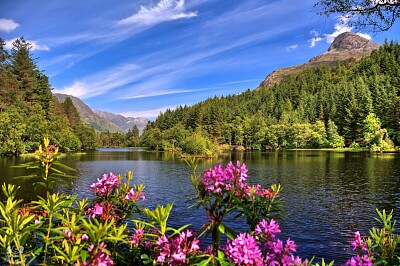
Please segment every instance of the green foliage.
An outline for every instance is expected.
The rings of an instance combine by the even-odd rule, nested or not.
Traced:
[[[250,185],[246,182],[247,176],[246,166],[238,162],[235,167],[231,162],[225,169],[218,165],[213,169],[208,169],[202,178],[196,174],[199,159],[189,158],[185,161],[192,169],[191,181],[195,189],[197,206],[204,208],[210,220],[203,225],[198,234],[210,233],[212,237],[212,247],[205,250],[200,249],[199,242],[193,231],[187,229],[190,225],[186,224],[176,229],[168,226],[168,221],[174,204],[159,205],[154,209],[141,209],[137,203],[143,189],[143,185],[132,185],[133,172],[128,172],[125,176],[105,175],[92,185],[96,195],[92,200],[76,200],[77,196],[71,196],[47,193],[46,197],[38,197],[38,200],[22,205],[23,200],[16,200],[17,187],[11,184],[2,186],[2,190],[7,199],[0,203],[0,260],[11,265],[155,265],[235,265],[231,256],[241,256],[256,248],[261,255],[257,262],[269,259],[270,251],[285,256],[297,265],[332,266],[334,262],[326,263],[323,258],[321,264],[295,258],[291,252],[295,246],[293,241],[286,241],[285,247],[273,234],[280,232],[279,225],[274,219],[278,218],[282,211],[282,202],[279,196],[281,188],[278,184],[263,190],[260,185]],[[375,227],[370,230],[370,237],[361,237],[357,231],[356,239],[352,244],[359,255],[352,258],[353,262],[362,260],[375,265],[399,265],[400,261],[399,252],[400,236],[396,234],[393,212],[377,211],[378,215],[377,221],[381,224],[381,228]],[[37,161],[46,169],[46,175],[57,164],[53,161],[58,153],[49,146],[49,140],[45,138],[45,151],[39,150],[36,156]],[[238,234],[223,222],[228,215],[245,216],[250,232]],[[125,219],[131,218],[133,214],[142,215],[132,221],[134,225],[134,232],[130,233]],[[221,235],[225,235],[231,240],[227,242],[226,248],[220,247]],[[265,247],[265,251],[259,251],[260,246]],[[276,257],[276,262],[285,259]],[[244,243],[243,239],[247,239],[250,243]]]
[[[0,245],[1,249],[6,250],[8,259],[11,264],[14,264],[15,256],[11,247],[15,247],[18,252],[19,261],[22,265],[26,265],[26,261],[28,257],[26,251],[24,253],[24,247],[28,242],[31,232],[38,227],[30,222],[34,219],[34,216],[28,213],[20,214],[17,206],[23,201],[21,200],[16,200],[15,196],[17,188],[13,185],[9,185],[3,184],[2,187],[3,192],[7,197],[6,203],[0,202],[0,223],[2,226],[0,229]]]
[[[164,140],[171,140],[169,131],[180,123],[188,134],[195,134],[199,131],[205,131],[205,135],[219,144],[241,145],[248,149],[270,149],[293,148],[322,148],[327,147],[338,148],[348,146],[354,141],[364,145],[364,122],[369,113],[375,113],[382,123],[382,128],[386,128],[388,137],[393,140],[395,145],[400,145],[400,112],[398,107],[400,102],[400,80],[398,76],[400,69],[400,46],[396,41],[384,45],[370,56],[364,58],[357,62],[350,62],[343,65],[339,64],[335,67],[321,66],[307,69],[300,73],[283,79],[280,83],[267,88],[262,88],[252,91],[248,90],[240,94],[220,97],[213,97],[192,106],[180,106],[173,110],[168,110],[158,116],[156,120],[148,125],[146,134],[143,134],[142,144],[153,148]],[[179,141],[174,141],[174,146],[179,145]],[[154,132],[158,132],[156,139]]]
[[[82,124],[79,117],[79,114],[73,105],[71,99],[67,98],[65,102],[61,104],[57,103],[53,98],[48,77],[39,69],[32,54],[30,53],[32,46],[23,38],[17,39],[13,42],[13,46],[10,53],[4,49],[5,42],[0,37],[0,155],[8,154],[17,155],[22,153],[34,151],[37,146],[45,136],[50,138],[54,144],[58,144],[61,151],[75,151],[84,148],[94,148],[94,132],[82,131]]]
[[[33,173],[27,176],[16,177],[16,179],[21,179],[26,182],[32,182],[33,186],[36,187],[40,186],[45,188],[46,193],[50,192],[56,184],[61,185],[71,184],[73,176],[67,174],[62,170],[71,171],[75,171],[74,169],[67,166],[57,161],[60,155],[58,151],[58,147],[51,145],[48,138],[44,138],[44,146],[40,145],[38,150],[34,154],[36,160],[34,161],[22,164],[15,167],[25,168],[34,170]]]
[[[208,138],[203,136],[200,132],[197,132],[187,137],[180,143],[180,147],[181,147],[183,152],[190,155],[211,156],[213,156],[219,153],[219,150],[218,145]]]
[[[12,110],[4,112],[0,112],[0,154],[10,154],[15,155],[19,154],[25,150],[24,143],[22,138],[25,130],[26,125],[23,121],[23,117],[15,110]]]
[[[364,121],[364,141],[369,148],[370,146],[370,150],[374,152],[377,151],[389,150],[394,148],[393,142],[388,138],[388,134],[386,129],[381,129],[381,123],[374,113],[370,113]]]
[[[329,147],[334,148],[343,148],[344,146],[344,138],[338,134],[337,130],[337,126],[335,124],[332,120],[328,120],[327,129],[327,139]]]

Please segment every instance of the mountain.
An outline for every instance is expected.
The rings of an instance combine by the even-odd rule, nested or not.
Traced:
[[[141,117],[133,118],[135,117],[127,117],[120,115],[114,114],[107,112],[99,110],[93,110],[93,112],[104,119],[113,123],[123,130],[125,133],[135,125],[138,127],[140,135],[146,125],[149,120],[145,118]]]
[[[99,116],[92,111],[93,110],[78,98],[70,95],[55,93],[52,95],[60,102],[65,102],[66,97],[70,97],[75,107],[79,113],[81,118],[83,122],[88,124],[92,126],[96,131],[105,132],[122,132],[122,129],[113,123]]]
[[[60,102],[65,102],[66,97],[70,97],[75,107],[79,113],[81,118],[83,122],[88,124],[92,126],[96,131],[103,132],[126,132],[130,129],[135,125],[138,127],[140,135],[149,120],[145,118],[141,117],[136,118],[132,117],[126,117],[98,110],[93,110],[81,100],[78,98],[70,95],[55,93],[52,95]]]
[[[351,32],[346,32],[337,36],[326,52],[321,55],[316,56],[312,58],[307,63],[291,67],[279,69],[274,71],[263,80],[257,89],[264,87],[269,87],[278,83],[284,78],[293,74],[298,74],[308,67],[316,67],[322,64],[330,66],[336,66],[338,62],[345,64],[353,61],[357,61],[366,56],[371,55],[372,51],[376,50],[382,45],[371,41],[356,34]]]

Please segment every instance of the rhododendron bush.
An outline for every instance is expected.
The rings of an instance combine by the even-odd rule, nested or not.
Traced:
[[[196,195],[192,197],[196,207],[203,210],[208,218],[198,232],[193,231],[188,224],[177,228],[169,227],[168,220],[174,204],[160,205],[153,209],[142,207],[146,200],[144,186],[133,184],[133,173],[128,171],[126,175],[105,174],[91,185],[92,199],[77,200],[77,197],[47,192],[46,197],[38,197],[38,200],[26,203],[16,198],[17,187],[10,184],[1,186],[7,200],[0,203],[0,264],[21,265],[202,265],[313,265],[313,260],[303,259],[296,255],[297,245],[292,238],[283,239],[279,238],[282,229],[278,222],[282,214],[282,202],[279,185],[272,185],[267,188],[250,183],[246,164],[239,162],[231,162],[224,166],[219,164],[200,175],[196,174],[197,160],[188,158],[187,163],[192,169],[191,181]],[[373,228],[368,237],[356,232],[352,243],[355,255],[347,261],[347,265],[400,265],[399,250],[400,237],[396,235],[391,213],[378,212],[378,219],[382,224],[382,228]],[[243,223],[241,232],[237,232],[228,226],[227,221],[236,220]],[[209,237],[212,245],[206,247],[201,241]],[[41,164],[48,168],[50,164]],[[329,265],[322,261],[322,265]]]

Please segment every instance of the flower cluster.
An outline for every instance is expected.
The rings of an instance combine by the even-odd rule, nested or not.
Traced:
[[[353,245],[353,250],[358,252],[358,254],[347,261],[346,265],[355,266],[372,266],[373,264],[374,256],[373,258],[373,253],[368,248],[367,242],[365,238],[361,237],[359,231],[355,232],[354,239],[351,243],[352,247]]]
[[[88,207],[85,212],[85,214],[92,218],[98,218],[104,221],[109,221],[113,219],[117,221],[121,219],[121,215],[122,211],[119,209],[118,205],[114,205],[114,203],[110,201],[100,203],[96,202],[92,208]]]
[[[133,172],[127,172],[126,180],[119,175],[118,176],[111,173],[108,175],[104,174],[102,178],[98,180],[90,186],[94,189],[96,196],[92,201],[92,203],[87,206],[84,213],[91,218],[97,218],[105,221],[109,221],[112,219],[119,221],[128,217],[134,212],[139,210],[136,203],[139,198],[145,200],[142,190],[144,189],[144,185],[137,185],[131,186],[130,183],[133,176]]]
[[[124,199],[127,200],[131,200],[136,201],[140,198],[139,197],[144,201],[146,198],[143,194],[142,196],[142,192],[137,190],[135,191],[132,187],[125,196]]]
[[[119,183],[118,177],[112,173],[109,174],[111,175],[104,174],[102,178],[101,179],[97,179],[97,182],[92,184],[91,187],[95,189],[95,192],[97,196],[108,196],[112,190],[114,188],[118,187]]]
[[[252,186],[245,183],[244,183],[241,188],[241,189],[236,191],[236,197],[237,195],[240,199],[245,200],[246,197],[250,197],[253,200],[255,200],[257,196],[260,196],[265,198],[268,199],[276,195],[276,193],[271,191],[271,189],[267,188],[262,188],[261,185],[252,185]]]
[[[247,169],[245,163],[241,164],[238,160],[236,166],[231,162],[227,165],[225,169],[223,168],[221,164],[218,164],[213,168],[208,169],[204,174],[203,179],[204,185],[207,192],[217,193],[222,194],[223,190],[229,190],[233,187],[239,187],[243,188],[245,185],[244,183],[247,179]]]
[[[107,252],[108,252],[106,249],[106,245],[103,241],[98,248],[99,249],[95,249],[93,244],[88,248],[89,254],[90,252],[90,260],[87,261],[82,264],[85,265],[98,265],[107,266],[114,265],[114,263]]]
[[[257,225],[253,235],[243,233],[238,235],[232,243],[229,242],[226,248],[228,257],[234,263],[242,265],[307,265],[308,261],[302,261],[302,259],[293,255],[296,250],[296,246],[293,240],[287,239],[285,245],[281,240],[276,237],[276,234],[280,233],[281,231],[277,222],[272,219],[269,223],[265,220],[263,220]]]
[[[168,261],[168,265],[187,265],[187,261],[190,256],[194,255],[196,251],[200,250],[199,244],[199,240],[194,237],[194,233],[190,230],[187,230],[169,239],[166,235],[161,236],[156,243],[156,251],[153,255],[157,262],[162,264]]]
[[[263,262],[262,253],[259,244],[253,236],[246,233],[240,233],[232,242],[228,240],[228,243],[225,249],[226,254],[231,261],[238,265],[253,265],[262,266]]]
[[[132,235],[130,239],[130,243],[136,246],[139,246],[141,244],[144,233],[144,230],[140,229],[136,229],[134,234]]]

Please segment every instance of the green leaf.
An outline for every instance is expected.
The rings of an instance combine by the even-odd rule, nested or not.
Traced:
[[[223,224],[221,222],[218,226],[218,230],[223,234],[225,234],[225,228]]]
[[[86,262],[87,257],[88,255],[88,251],[86,250],[81,250],[80,255],[82,262]]]
[[[212,258],[210,257],[206,260],[204,260],[194,265],[201,266],[205,266],[209,264]]]

